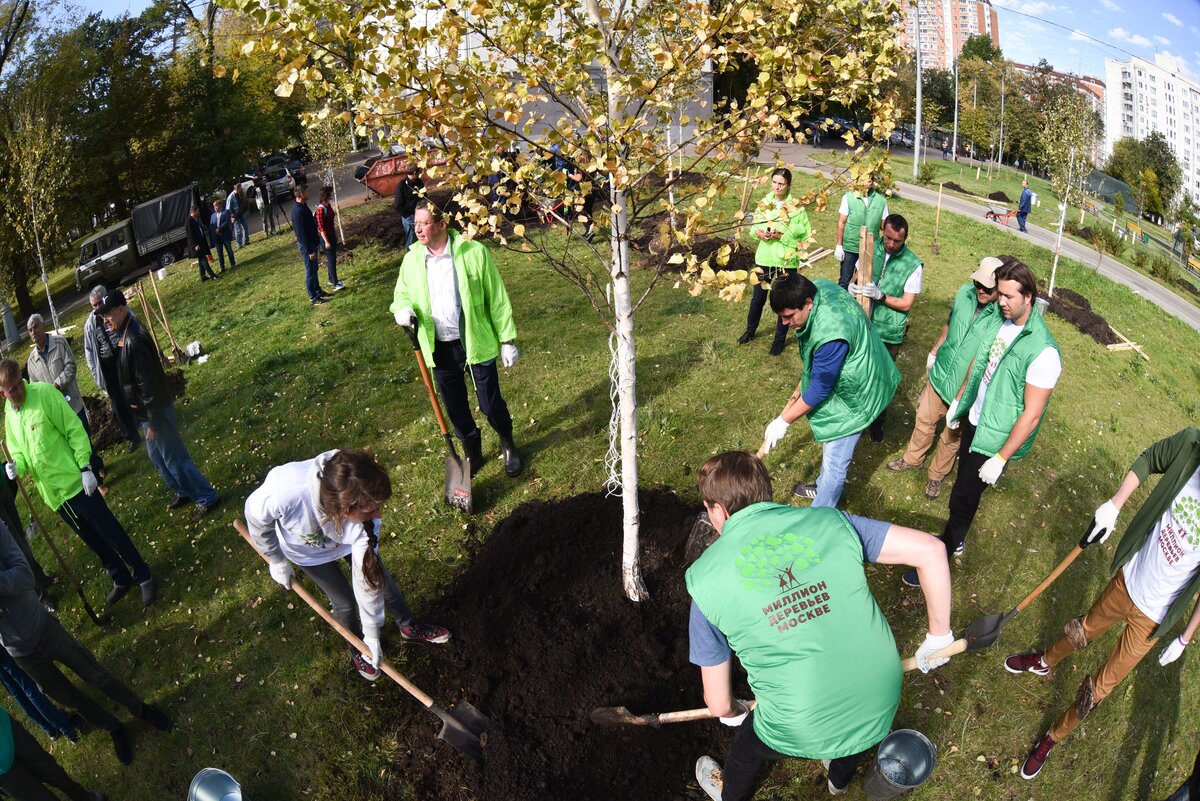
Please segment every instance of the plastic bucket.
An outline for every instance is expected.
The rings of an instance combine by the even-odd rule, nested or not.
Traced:
[[[873,801],[886,801],[911,790],[925,782],[932,773],[936,764],[937,749],[922,733],[908,728],[891,732],[878,747],[875,759],[864,779],[864,792]]]
[[[205,768],[196,775],[192,781],[188,793],[188,801],[243,801],[240,785],[228,773],[216,768]]]

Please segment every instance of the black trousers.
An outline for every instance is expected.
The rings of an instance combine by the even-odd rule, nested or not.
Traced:
[[[982,495],[989,485],[980,479],[979,471],[990,456],[969,451],[977,428],[964,416],[961,420],[961,432],[958,468],[949,503],[949,517],[940,538],[945,544],[950,555],[964,542],[978,509]]]
[[[752,334],[756,333],[769,296],[769,286],[761,282],[754,287],[748,312],[745,332]],[[780,350],[786,343],[787,329],[780,318],[776,315],[776,326],[774,335],[773,346]],[[763,281],[772,281],[781,273],[768,270],[764,272]],[[794,274],[796,270],[785,270],[790,274]]]
[[[104,463],[97,450],[93,446],[89,464],[95,476],[100,481],[100,471],[105,469]],[[88,422],[85,408],[76,413],[81,422],[88,437],[90,445],[91,439],[91,435],[90,426]]]
[[[776,761],[790,757],[765,745],[753,730],[753,711],[751,711],[737,731],[727,753],[723,771],[723,784],[722,801],[745,801],[752,797],[757,775],[764,763]],[[829,778],[837,788],[847,787],[864,753],[832,759],[829,768]]]
[[[115,359],[110,362],[100,361],[101,373],[107,387],[106,391],[113,407],[114,415],[126,441],[135,445],[140,444],[141,440],[139,430],[121,386],[117,365]]]
[[[69,776],[50,754],[45,751],[34,737],[15,720],[10,719],[11,723],[14,753],[13,763],[9,771],[0,776],[0,792],[16,801],[59,801],[58,796],[49,790],[47,785],[61,790],[71,801],[88,801],[91,797],[88,791]]]
[[[61,671],[56,663],[64,664],[81,680],[127,708],[133,715],[139,715],[145,706],[142,699],[96,660],[95,655],[66,631],[55,617],[47,615],[46,625],[36,649],[30,654],[13,658],[17,663],[38,685],[45,694],[64,708],[77,711],[81,718],[94,728],[112,731],[120,725],[119,720],[90,697],[79,690]]]
[[[840,266],[840,271],[838,283],[843,289],[847,289],[851,282],[858,264],[859,254],[856,252],[853,253],[847,250],[844,254],[842,262]]]
[[[16,484],[5,476],[0,482],[0,521],[7,527],[15,542],[28,562],[35,581],[35,591],[40,599],[46,600],[48,588],[46,573],[34,556],[30,544],[26,539],[14,496],[14,488]]]
[[[58,512],[64,521],[99,558],[114,584],[130,586],[134,583],[143,583],[151,578],[151,571],[126,531],[113,514],[98,490],[90,496],[81,491],[60,506]]]
[[[465,374],[467,369],[465,348],[460,339],[448,342],[437,341],[434,350],[434,377],[456,434],[462,440],[477,438],[481,435],[472,414],[466,387]],[[496,359],[469,366],[475,387],[480,409],[484,414],[492,428],[503,438],[511,438],[513,429],[512,419],[508,407],[501,394]]]
[[[211,279],[215,279],[217,276],[213,270],[209,261],[209,253],[202,255],[198,255],[198,265],[201,282]]]
[[[884,427],[887,410],[886,406],[870,427],[870,435],[873,441],[881,441],[884,434]],[[885,343],[886,349],[895,363],[898,356],[898,351],[903,343]]]

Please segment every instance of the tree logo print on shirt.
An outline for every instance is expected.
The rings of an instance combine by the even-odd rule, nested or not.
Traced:
[[[745,544],[736,558],[735,565],[741,578],[743,586],[750,590],[776,589],[798,581],[794,573],[818,565],[822,559],[815,549],[815,541],[809,537],[802,537],[789,532],[778,535],[760,536]]]
[[[332,542],[319,528],[315,533],[303,533],[298,536],[306,545],[316,548],[323,548]]]
[[[1178,497],[1171,509],[1172,520],[1186,532],[1184,538],[1194,550],[1200,547],[1200,500],[1191,495]]]

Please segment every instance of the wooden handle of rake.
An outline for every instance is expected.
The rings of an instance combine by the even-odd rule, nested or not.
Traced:
[[[363,654],[370,654],[370,650],[361,639],[335,619],[330,612],[301,585],[295,576],[291,582],[291,590],[303,600],[344,639]],[[396,682],[428,710],[435,705],[434,699],[411,682],[394,668],[385,660],[381,658],[378,668]],[[233,526],[254,551],[269,565],[271,561],[260,552],[254,544],[243,521],[235,519]]]
[[[16,483],[28,509],[30,515],[35,524],[41,532],[45,541],[67,579],[72,585],[80,599],[85,611],[96,625],[103,626],[105,622],[94,610],[89,603],[78,580],[65,561],[36,512],[29,496],[23,484],[18,479]],[[0,441],[0,449],[3,453],[6,462],[13,462],[5,442]],[[21,532],[14,532],[12,536],[23,536]]]
[[[868,232],[866,226],[861,226],[860,231],[860,250],[857,270],[856,281],[860,286],[871,282],[873,278],[874,244],[874,235]],[[872,300],[865,295],[856,295],[857,300],[870,321]]]

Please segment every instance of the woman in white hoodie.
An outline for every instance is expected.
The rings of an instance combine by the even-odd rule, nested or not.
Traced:
[[[263,484],[250,495],[245,504],[246,522],[255,545],[270,562],[271,577],[285,588],[290,588],[294,562],[330,599],[332,616],[349,629],[359,632],[371,653],[362,655],[350,647],[352,663],[361,676],[374,682],[381,657],[380,631],[386,610],[394,618],[404,639],[444,644],[451,636],[444,627],[418,622],[377,553],[381,506],[392,494],[390,478],[370,451],[345,449],[325,452],[313,459],[284,464],[271,470]],[[349,583],[338,562],[349,561],[351,577]],[[362,629],[352,615],[357,604]]]

